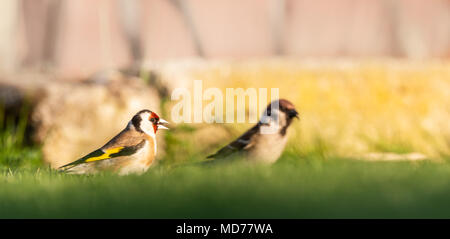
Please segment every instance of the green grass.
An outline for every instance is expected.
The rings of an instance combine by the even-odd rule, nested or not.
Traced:
[[[333,157],[329,147],[320,140],[310,148],[299,150],[293,139],[281,159],[274,165],[250,165],[239,163],[209,167],[191,165],[179,166],[184,160],[199,161],[204,153],[196,150],[195,142],[189,142],[177,136],[194,132],[195,128],[181,127],[166,134],[167,151],[164,161],[143,175],[120,176],[109,174],[89,176],[65,175],[50,169],[41,163],[40,148],[24,144],[24,122],[15,125],[8,123],[0,132],[1,149],[0,154],[0,218],[450,218],[450,160],[410,162],[371,162]]]
[[[254,218],[450,218],[450,163],[416,162],[370,162],[340,159],[302,158],[287,153],[279,162],[272,166],[236,164],[213,167],[200,167],[194,166],[173,168],[157,167],[140,176],[132,175],[123,177],[106,174],[90,176],[63,175],[47,169],[33,170],[3,170],[0,174],[0,218],[7,218]]]
[[[0,143],[1,147],[0,152],[0,166],[2,166],[10,169],[21,168],[35,168],[42,165],[42,159],[39,147],[36,145],[26,145],[26,129],[28,121],[28,116],[29,112],[27,107],[22,107],[20,111],[20,115],[17,120],[13,117],[6,117],[4,114],[3,108],[0,104]]]

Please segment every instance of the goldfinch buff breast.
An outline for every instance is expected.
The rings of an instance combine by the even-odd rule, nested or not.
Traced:
[[[58,169],[64,172],[74,174],[91,174],[103,171],[109,171],[116,172],[121,175],[133,173],[142,173],[148,170],[153,163],[155,158],[157,149],[156,138],[156,133],[158,129],[168,129],[163,125],[169,123],[162,119],[155,113],[149,110],[143,110],[135,114],[124,130],[114,137],[102,147],[79,159],[63,166]]]

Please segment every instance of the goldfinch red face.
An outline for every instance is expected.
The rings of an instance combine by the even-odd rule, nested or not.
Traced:
[[[132,123],[136,130],[140,131],[152,136],[155,135],[158,129],[169,129],[163,125],[168,124],[168,122],[163,119],[162,119],[155,113],[151,111],[147,110],[142,110],[135,115],[132,120]]]
[[[151,113],[148,119],[152,124],[153,126],[154,132],[155,134],[158,129],[169,129],[163,125],[169,123],[163,119],[160,118],[156,113],[152,112]]]

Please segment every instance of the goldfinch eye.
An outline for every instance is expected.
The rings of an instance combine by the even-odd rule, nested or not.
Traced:
[[[155,118],[151,118],[150,120],[153,124],[154,122],[155,124],[156,120]]]

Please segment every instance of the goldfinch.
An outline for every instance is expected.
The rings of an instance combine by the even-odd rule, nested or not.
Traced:
[[[114,137],[102,147],[79,159],[63,166],[59,168],[61,171],[74,174],[90,174],[102,171],[112,171],[123,175],[131,173],[142,173],[148,170],[154,161],[157,149],[156,138],[156,133],[158,129],[169,129],[163,125],[169,123],[162,119],[155,113],[149,110],[143,110],[135,114],[124,130]]]
[[[299,118],[298,113],[292,103],[284,99],[271,102],[267,107],[265,112],[260,120],[257,124],[242,135],[236,140],[221,149],[216,153],[207,157],[216,159],[208,162],[216,162],[220,159],[228,159],[235,158],[240,156],[254,162],[274,163],[281,155],[285,147],[287,140],[287,130],[294,118]],[[276,102],[279,106],[278,109],[272,107]]]

